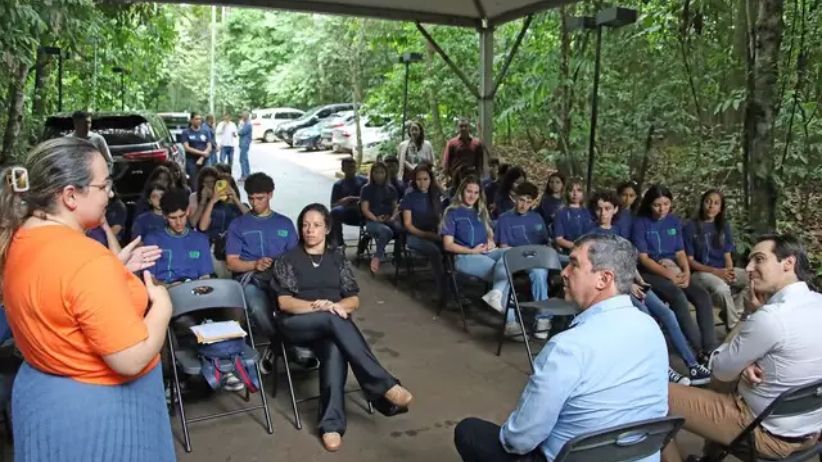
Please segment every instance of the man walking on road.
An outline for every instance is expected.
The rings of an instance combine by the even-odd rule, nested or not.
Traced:
[[[252,126],[249,120],[249,113],[245,111],[241,114],[238,136],[239,134],[239,141],[241,174],[240,181],[244,181],[250,174],[250,169],[248,155],[252,139]]]
[[[105,139],[100,135],[91,131],[92,123],[92,118],[91,114],[85,111],[77,111],[72,114],[72,119],[74,127],[74,131],[68,136],[86,140],[94,144],[105,158],[111,171],[113,163],[113,159]]]
[[[238,133],[237,131],[237,127],[231,120],[230,114],[226,113],[224,116],[224,120],[218,125],[216,129],[218,149],[220,153],[219,158],[219,162],[228,164],[229,166],[233,165],[234,143]]]

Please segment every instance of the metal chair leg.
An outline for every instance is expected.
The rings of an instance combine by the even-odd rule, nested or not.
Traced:
[[[289,390],[290,397],[295,418],[295,425],[298,430],[302,429],[302,424],[300,416],[298,410],[292,378],[286,350],[284,342],[280,342],[282,357],[286,374]]]
[[[176,394],[178,408],[184,439],[184,447],[186,452],[189,453],[192,451],[190,436],[186,417],[184,407],[179,378],[179,373],[177,369],[177,365],[176,354],[174,349],[174,345],[170,331],[167,331],[167,340],[170,351],[174,384],[172,396],[172,403]]]

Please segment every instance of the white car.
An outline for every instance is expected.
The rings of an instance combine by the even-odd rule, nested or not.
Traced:
[[[357,144],[356,121],[352,122],[342,127],[333,129],[331,144],[334,152],[353,152]],[[380,117],[361,116],[360,121],[361,125],[360,127],[363,138],[363,145],[371,143],[381,138],[380,132],[383,132],[388,123],[387,119]]]
[[[269,143],[278,140],[274,133],[280,124],[300,118],[305,112],[298,109],[285,107],[283,108],[278,108],[258,109],[251,112],[250,119],[252,126],[252,140],[262,140]]]

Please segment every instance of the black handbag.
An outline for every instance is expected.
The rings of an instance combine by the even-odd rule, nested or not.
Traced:
[[[214,253],[215,258],[219,261],[226,261],[226,250],[227,232],[223,232],[213,239]]]

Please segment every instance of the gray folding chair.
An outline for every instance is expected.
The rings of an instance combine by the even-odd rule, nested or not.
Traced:
[[[550,280],[550,271],[561,271],[562,267],[556,251],[548,246],[540,245],[530,245],[510,248],[505,252],[503,259],[510,288],[503,315],[506,320],[510,310],[515,310],[515,315],[520,326],[531,370],[534,372],[533,357],[528,338],[528,334],[523,320],[522,309],[543,313],[548,313],[554,316],[574,316],[578,311],[572,304],[557,298],[550,298],[546,300],[519,303],[514,284],[514,275],[534,269],[546,269]],[[499,356],[506,338],[505,333],[505,322],[500,329],[497,357]]]
[[[668,416],[663,418],[646,420],[603,430],[578,436],[566,442],[553,462],[632,462],[643,459],[661,451],[675,436],[684,423],[684,418],[677,416]]]
[[[206,279],[187,282],[170,288],[169,293],[173,306],[172,319],[183,315],[214,308],[233,308],[242,310],[245,318],[246,326],[250,325],[244,292],[238,281],[225,279]],[[235,410],[192,418],[186,418],[180,384],[179,370],[188,375],[200,375],[202,367],[196,349],[180,348],[175,343],[170,327],[167,332],[167,339],[173,365],[174,392],[176,396],[183,432],[186,452],[192,452],[188,424],[263,409],[268,433],[273,434],[273,428],[262,378],[258,364],[257,371],[257,378],[259,382],[259,394],[263,404]],[[243,353],[244,357],[258,362],[259,358],[253,337],[249,332]],[[249,402],[249,393],[246,388],[244,400]]]
[[[818,442],[813,446],[803,451],[799,451],[783,459],[772,459],[760,456],[756,452],[755,448],[754,431],[766,418],[773,416],[783,417],[801,415],[822,409],[822,380],[818,380],[812,383],[787,390],[780,395],[767,407],[728,445],[723,447],[720,452],[698,459],[704,462],[719,462],[725,459],[728,455],[732,455],[745,462],[759,462],[779,460],[781,462],[802,462],[822,453],[822,443]]]

